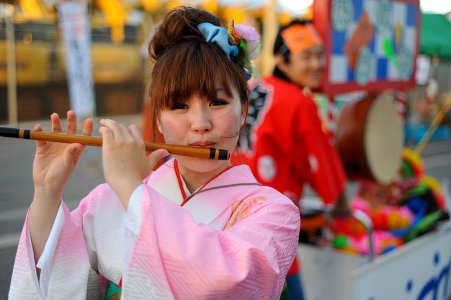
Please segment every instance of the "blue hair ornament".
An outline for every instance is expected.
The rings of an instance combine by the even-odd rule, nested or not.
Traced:
[[[200,23],[197,27],[203,35],[207,43],[213,43],[220,47],[230,60],[231,56],[236,58],[238,55],[238,46],[230,44],[227,29],[214,25],[210,23]]]
[[[244,72],[247,80],[249,80],[252,76],[252,72],[255,71],[250,60],[255,59],[258,53],[260,37],[257,31],[253,27],[240,24],[235,25],[232,18],[228,26],[228,30],[219,26],[216,26],[210,23],[202,23],[197,26],[207,43],[213,43],[220,47],[229,59],[232,57],[237,59],[238,63],[242,66]]]

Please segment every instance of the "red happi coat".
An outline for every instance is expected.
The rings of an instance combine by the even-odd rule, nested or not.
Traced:
[[[272,187],[283,193],[297,203],[302,196],[304,183],[309,184],[326,205],[333,203],[345,187],[345,175],[341,162],[328,134],[323,131],[317,108],[311,96],[292,83],[273,76],[256,82],[251,89],[250,104],[246,123],[240,139],[240,150],[231,157],[234,164],[245,163],[249,166],[259,182]]]

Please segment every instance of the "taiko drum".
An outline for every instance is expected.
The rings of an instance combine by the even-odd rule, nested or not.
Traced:
[[[403,133],[401,119],[394,102],[393,98],[387,95],[377,95],[371,94],[358,101],[351,102],[344,105],[340,113],[337,125],[336,138],[336,146],[344,166],[348,178],[352,180],[370,180],[375,181],[381,184],[390,184],[396,177],[400,168],[402,160]]]

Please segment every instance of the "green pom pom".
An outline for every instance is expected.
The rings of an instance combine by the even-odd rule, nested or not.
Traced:
[[[343,248],[349,245],[348,240],[346,236],[338,235],[332,242],[332,247],[335,248]]]

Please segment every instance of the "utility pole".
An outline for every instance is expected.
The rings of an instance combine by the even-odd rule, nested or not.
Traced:
[[[278,26],[278,21],[277,0],[269,0],[266,5],[264,9],[263,31],[262,52],[263,63],[262,68],[262,76],[270,75],[274,66],[273,45],[277,34]]]
[[[16,78],[15,47],[14,24],[13,18],[14,8],[13,4],[0,3],[0,20],[5,21],[6,37],[7,61],[7,76],[8,98],[8,119],[10,125],[17,125],[18,121],[17,110],[17,95]]]

